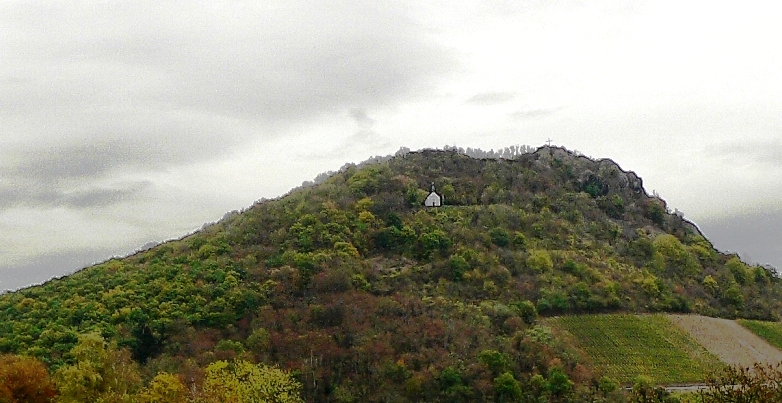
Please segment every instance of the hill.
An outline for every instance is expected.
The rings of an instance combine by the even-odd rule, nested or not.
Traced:
[[[0,296],[0,351],[39,357],[54,370],[77,360],[69,353],[81,334],[94,332],[130,351],[147,379],[162,371],[180,374],[189,387],[199,387],[206,365],[218,359],[242,358],[291,368],[304,386],[303,397],[310,401],[466,401],[501,400],[518,386],[529,393],[572,393],[571,379],[587,393],[596,393],[598,371],[536,320],[538,314],[629,312],[694,312],[712,316],[775,320],[780,314],[780,279],[763,267],[749,267],[734,256],[718,253],[691,222],[669,212],[664,201],[645,192],[641,178],[607,159],[595,160],[553,146],[507,159],[475,159],[458,152],[430,150],[408,153],[360,167],[348,166],[313,186],[298,189],[279,199],[260,202],[196,233],[123,259],[115,259],[43,285]],[[441,209],[422,207],[432,182],[446,203]]]

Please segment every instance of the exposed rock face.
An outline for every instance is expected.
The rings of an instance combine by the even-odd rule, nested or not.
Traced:
[[[603,181],[609,185],[609,188],[619,191],[626,189],[629,189],[636,193],[642,192],[643,190],[642,180],[634,172],[622,170],[613,160],[607,159],[603,159],[599,161],[598,177]]]
[[[575,154],[563,148],[546,146],[538,149],[533,155],[535,161],[533,165],[537,168],[550,169],[557,164],[572,166],[573,172],[579,172],[577,181],[581,184],[586,184],[592,181],[598,181],[606,187],[606,191],[620,193],[627,190],[637,193],[644,192],[642,179],[634,172],[621,169],[617,163],[610,159],[601,159],[596,161],[584,156]]]
[[[640,192],[644,191],[643,187],[642,178],[638,177],[636,173],[632,171],[626,173],[628,180],[628,184],[629,188],[636,192],[640,193]]]
[[[522,160],[528,158],[532,158],[531,167],[541,173],[550,172],[558,167],[563,167],[572,173],[576,187],[590,194],[594,197],[604,199],[610,197],[619,196],[622,200],[624,211],[628,213],[649,214],[647,210],[652,203],[660,205],[664,213],[660,224],[664,228],[658,229],[653,229],[649,232],[667,231],[672,233],[689,232],[703,236],[697,226],[684,218],[681,214],[671,213],[668,209],[665,201],[647,193],[643,187],[643,181],[635,172],[623,170],[616,162],[610,159],[594,160],[588,157],[574,153],[562,147],[543,146],[531,154],[523,155],[518,159]]]

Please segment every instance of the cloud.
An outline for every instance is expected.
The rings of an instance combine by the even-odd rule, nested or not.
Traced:
[[[469,98],[466,102],[470,104],[483,105],[494,105],[504,103],[513,100],[516,96],[516,94],[511,92],[483,92],[475,95]]]
[[[89,4],[73,1],[46,3],[5,3],[0,6],[0,16],[6,24],[0,30],[0,47],[5,48],[0,74],[0,122],[0,165],[16,186],[57,183],[63,193],[72,190],[63,182],[92,181],[117,172],[154,172],[173,166],[230,157],[230,151],[260,140],[284,137],[291,128],[362,105],[366,108],[382,107],[419,96],[433,87],[434,78],[457,67],[454,55],[434,41],[394,3],[382,5],[355,0],[330,4],[305,1],[223,2],[194,3],[185,8],[178,2],[133,1]],[[353,109],[352,115],[363,130],[372,126],[363,109]]]
[[[392,4],[381,6],[360,1],[320,4],[303,1],[279,1],[193,4],[184,10],[178,2],[103,3],[87,8],[78,2],[67,2],[6,6],[6,15],[14,27],[10,41],[20,57],[13,78],[18,83],[16,95],[28,100],[21,105],[92,103],[107,100],[120,103],[141,101],[164,104],[170,107],[221,112],[228,115],[276,120],[311,116],[349,104],[385,102],[423,86],[426,78],[450,69],[455,61],[448,53],[427,40],[424,32]],[[22,68],[31,61],[41,74],[25,74]],[[35,91],[23,91],[32,84]]]
[[[106,206],[122,202],[129,202],[143,195],[153,184],[149,181],[138,181],[129,183],[120,183],[110,187],[106,186],[100,187],[91,186],[78,189],[66,189],[36,184],[28,184],[24,186],[0,186],[0,211],[7,209],[21,206],[39,208],[64,207],[76,209],[83,209]]]
[[[315,152],[302,153],[298,158],[303,159],[334,160],[338,164],[344,163],[346,159],[365,158],[381,150],[391,148],[391,140],[377,131],[375,127],[377,120],[369,116],[365,108],[358,107],[349,109],[348,115],[354,122],[358,129],[351,135],[345,138],[335,146],[325,150],[319,149]]]
[[[0,264],[0,293],[6,290],[14,290],[34,284],[39,284],[47,281],[56,276],[62,276],[66,274],[75,272],[91,264],[105,260],[114,253],[110,248],[89,250],[85,249],[40,255],[30,259],[23,263],[12,267]]]
[[[776,139],[771,139],[767,140],[748,140],[723,142],[716,145],[712,145],[707,147],[708,152],[729,160],[734,164],[747,165],[755,164],[759,162],[776,167],[782,168],[782,140]]]
[[[139,181],[112,188],[94,188],[76,191],[69,193],[64,193],[58,201],[60,205],[63,205],[76,208],[85,208],[100,207],[120,202],[126,202],[141,195],[145,191],[151,188],[152,183],[149,181]]]
[[[553,108],[542,108],[528,109],[524,109],[514,112],[509,115],[512,119],[524,119],[533,118],[550,115],[555,113],[563,108],[560,107],[555,107]]]
[[[734,214],[730,216],[709,218],[698,223],[699,227],[709,240],[719,249],[740,254],[743,259],[753,263],[770,264],[777,268],[782,269],[782,247],[779,242],[779,230],[782,226],[782,209],[765,209],[763,210]]]
[[[169,136],[154,137],[156,130],[145,130],[136,124],[137,129],[117,127],[117,130],[133,131],[139,134],[135,137],[123,138],[116,136],[100,137],[79,142],[68,139],[53,139],[50,143],[30,144],[20,147],[0,151],[0,156],[5,157],[0,166],[0,210],[18,206],[39,207],[67,207],[77,209],[97,207],[134,200],[152,187],[152,182],[150,178],[155,171],[160,172],[177,165],[187,164],[207,159],[224,154],[232,143],[195,130],[188,132],[184,127],[176,130],[172,124]]]
[[[352,108],[349,112],[350,116],[354,119],[358,126],[365,129],[371,128],[375,124],[375,120],[368,117],[365,109],[361,108]]]

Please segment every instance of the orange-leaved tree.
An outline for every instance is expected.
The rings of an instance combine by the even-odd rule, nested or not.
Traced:
[[[51,402],[56,393],[54,386],[50,379],[47,369],[44,364],[35,358],[13,355],[0,355],[0,402],[9,403],[25,402],[36,403]]]

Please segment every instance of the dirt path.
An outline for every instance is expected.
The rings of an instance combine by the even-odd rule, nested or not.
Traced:
[[[696,341],[722,361],[731,365],[738,365],[744,367],[752,367],[756,362],[775,364],[782,362],[782,352],[757,336],[734,321],[725,319],[713,318],[696,315],[668,315],[671,321],[690,334]]]

